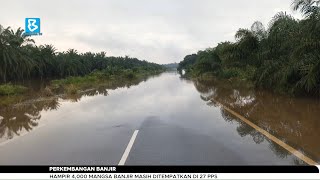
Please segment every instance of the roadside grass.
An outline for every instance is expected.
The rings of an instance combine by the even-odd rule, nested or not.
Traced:
[[[23,86],[17,85],[13,85],[9,83],[7,84],[0,85],[0,96],[3,96],[16,95],[25,93],[27,90],[27,88]]]
[[[117,70],[116,72],[111,72],[107,70],[97,71],[91,73],[85,76],[69,77],[63,79],[55,80],[51,81],[51,84],[50,89],[54,90],[57,89],[63,89],[64,93],[72,95],[76,94],[84,90],[91,88],[100,88],[98,87],[102,85],[109,86],[114,86],[114,84],[132,81],[138,79],[146,77],[152,75],[158,74],[162,71],[139,70],[125,69],[121,70]]]
[[[132,70],[123,70],[115,72],[111,72],[107,70],[97,71],[85,76],[72,77],[68,77],[63,79],[55,80],[51,81],[49,85],[39,91],[35,92],[32,91],[32,88],[28,88],[23,86],[10,84],[11,83],[0,85],[0,107],[3,107],[25,101],[31,97],[42,97],[46,98],[54,96],[65,97],[76,100],[83,95],[88,95],[101,94],[108,95],[108,89],[116,89],[120,87],[128,87],[136,85],[154,75],[159,74],[164,71],[155,71],[140,69],[136,70]]]
[[[158,74],[164,71],[159,70],[155,70],[133,69],[120,69],[113,71],[107,69],[100,71],[95,71],[87,75],[83,76],[77,76],[75,77],[71,76],[63,79],[53,80],[51,81],[50,85],[41,91],[41,96],[49,97],[54,95],[58,92],[60,93],[64,93],[72,95],[77,94],[82,91],[92,88],[106,87],[116,87],[117,84],[129,84],[130,81],[136,81],[145,78],[149,76]],[[0,85],[0,96],[4,96],[8,97],[20,95],[24,95],[28,90],[28,88],[20,85],[16,85],[9,83]],[[10,98],[10,102],[16,98]]]

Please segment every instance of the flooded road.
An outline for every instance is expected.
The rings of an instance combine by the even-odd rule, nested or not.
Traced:
[[[219,102],[242,115],[264,130],[318,162],[320,161],[320,146],[319,142],[320,134],[320,101],[308,98],[292,98],[276,95],[263,91],[256,91],[251,87],[245,84],[214,80],[206,81],[193,81],[184,79],[174,72],[167,72],[144,81],[111,89],[101,89],[88,91],[73,97],[61,96],[31,100],[22,99],[17,105],[1,106],[0,111],[0,164],[6,165],[25,164],[46,164],[117,165],[123,157],[134,132],[138,132],[123,164],[132,165],[249,165],[297,165],[306,163],[231,114],[215,102]]]

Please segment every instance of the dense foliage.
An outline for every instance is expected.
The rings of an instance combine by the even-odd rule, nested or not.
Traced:
[[[56,49],[51,45],[44,45],[36,46],[33,40],[23,34],[24,31],[20,28],[14,31],[9,27],[5,28],[0,25],[0,82],[5,82],[18,81],[33,78],[61,78],[71,76],[82,76],[97,70],[102,70],[110,72],[111,74],[115,74],[119,71],[129,70],[133,72],[140,71],[157,71],[163,69],[163,66],[157,64],[139,60],[137,58],[123,57],[107,57],[105,52],[97,53],[93,53],[89,52],[85,53],[78,53],[75,49],[70,49],[65,52],[56,52]]]
[[[178,63],[170,63],[168,64],[163,64],[164,67],[169,70],[176,70],[178,66]]]
[[[188,55],[179,64],[178,70],[183,71],[197,77],[209,74],[225,78],[238,77],[242,79],[246,79],[254,82],[256,86],[276,90],[274,91],[284,92],[292,94],[299,94],[320,95],[320,0],[294,0],[292,4],[294,10],[298,10],[305,16],[301,21],[284,12],[277,13],[269,23],[267,28],[260,22],[254,22],[250,29],[240,29],[235,33],[236,42],[227,42],[219,43],[215,48],[207,49],[196,54]]]

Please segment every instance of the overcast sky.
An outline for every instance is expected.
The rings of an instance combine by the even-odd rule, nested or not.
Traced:
[[[42,36],[34,37],[37,45],[42,44],[52,44],[60,51],[64,51],[70,48],[76,49],[80,52],[92,51],[95,52],[106,51],[108,55],[119,56],[127,55],[162,64],[181,61],[185,55],[195,53],[199,50],[214,46],[221,41],[234,41],[234,34],[240,27],[245,28],[249,28],[254,21],[259,20],[266,26],[270,20],[278,11],[286,11],[298,18],[299,13],[293,13],[291,9],[291,0],[176,0],[54,0],[50,1],[46,0],[2,0],[0,8],[0,24],[4,26],[10,26],[14,28],[20,27],[24,28],[24,22],[26,17],[37,17],[41,18],[41,26]]]

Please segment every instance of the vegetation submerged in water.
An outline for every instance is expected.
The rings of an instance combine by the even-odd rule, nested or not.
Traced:
[[[320,96],[320,1],[313,0],[309,1],[299,0],[293,0],[293,10],[299,10],[303,13],[304,19],[298,20],[284,12],[277,13],[269,23],[269,27],[266,30],[261,22],[255,22],[250,29],[239,29],[235,35],[236,43],[228,42],[219,43],[215,48],[209,48],[196,54],[188,55],[179,64],[178,71],[185,70],[186,74],[193,77],[201,77],[211,75],[222,78],[236,78],[253,82],[255,86],[273,90],[279,92],[295,95],[315,95]]]
[[[152,70],[147,70],[143,68],[137,68],[133,70],[131,69],[119,69],[115,71],[111,71],[107,69],[100,71],[95,71],[87,75],[83,76],[72,76],[62,79],[54,80],[50,82],[51,85],[43,89],[39,95],[42,96],[47,97],[56,95],[58,93],[62,93],[57,89],[62,89],[62,92],[70,95],[79,93],[80,91],[84,91],[90,89],[96,89],[103,86],[106,87],[114,87],[121,84],[130,84],[131,81],[138,81],[149,76],[158,74],[164,71],[164,69]],[[6,84],[2,84],[4,85],[0,85],[0,96],[4,96],[21,95],[27,92],[28,88],[18,85]]]
[[[51,82],[53,90],[54,89],[61,88],[68,94],[77,94],[79,91],[84,90],[90,88],[94,88],[98,86],[120,82],[130,81],[136,79],[143,78],[148,76],[157,74],[162,72],[164,70],[146,70],[142,68],[138,69],[131,70],[133,69],[119,69],[116,71],[111,71],[107,69],[100,71],[93,72],[88,75],[80,77],[81,76],[73,77],[68,77],[63,79],[55,80]]]
[[[23,86],[17,85],[13,85],[9,83],[10,84],[6,84],[0,85],[0,96],[7,95],[11,95],[24,94],[22,93],[26,92],[27,88]]]

